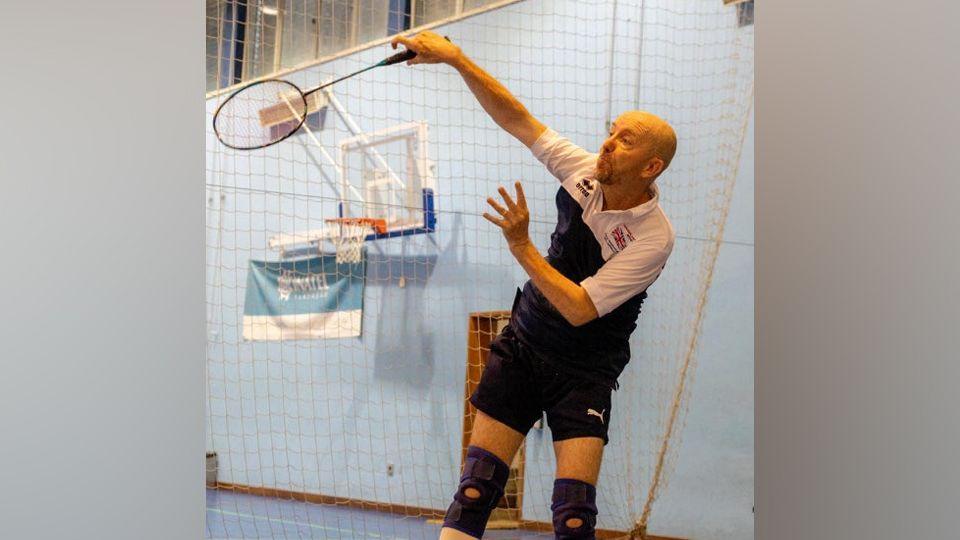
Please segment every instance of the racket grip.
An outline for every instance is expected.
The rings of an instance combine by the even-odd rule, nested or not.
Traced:
[[[391,65],[409,60],[417,56],[417,53],[413,51],[408,49],[408,50],[393,55],[380,62],[380,66],[386,66]],[[443,37],[448,41],[450,41],[450,39],[447,35]]]
[[[381,62],[381,65],[386,66],[391,65],[409,60],[413,58],[417,55],[414,51],[408,49],[406,51],[392,55]]]

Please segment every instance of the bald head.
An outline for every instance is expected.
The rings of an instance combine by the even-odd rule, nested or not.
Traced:
[[[632,193],[646,193],[651,183],[656,180],[669,165],[675,155],[677,144],[677,139],[673,128],[660,117],[645,111],[629,111],[620,115],[610,126],[610,133],[601,147],[595,169],[594,179],[609,189],[623,189]]]
[[[663,171],[669,166],[676,152],[677,146],[677,137],[672,127],[665,120],[654,114],[644,111],[635,110],[623,113],[617,119],[614,125],[629,125],[641,133],[642,141],[647,145],[652,155],[663,161]]]

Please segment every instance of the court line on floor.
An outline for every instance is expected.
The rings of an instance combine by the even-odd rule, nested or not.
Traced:
[[[351,529],[342,529],[334,527],[327,527],[310,523],[306,523],[265,516],[260,516],[229,511],[216,508],[207,507],[207,511],[218,512],[225,515],[237,517],[242,517],[267,520],[267,521],[292,525],[299,526],[304,526],[327,531],[334,531],[344,533],[356,534],[358,531]],[[386,540],[403,540],[403,538],[382,536],[375,533],[363,532],[370,538],[374,538]]]

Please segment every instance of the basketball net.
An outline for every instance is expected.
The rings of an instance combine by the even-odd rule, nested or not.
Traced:
[[[387,227],[384,219],[370,218],[358,218],[348,217],[346,218],[336,218],[325,220],[329,223],[336,224],[337,228],[332,240],[336,248],[336,262],[340,264],[350,263],[355,264],[361,262],[362,245],[371,231],[379,235],[387,234]]]
[[[339,264],[355,264],[361,262],[361,257],[363,244],[371,228],[369,224],[362,222],[356,222],[344,220],[337,223],[337,234],[333,239],[336,250],[336,262]]]

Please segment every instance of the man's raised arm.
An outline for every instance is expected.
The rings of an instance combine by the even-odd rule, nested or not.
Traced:
[[[529,147],[533,144],[546,129],[544,125],[531,115],[525,107],[498,81],[474,63],[455,45],[436,33],[425,31],[410,38],[399,36],[394,37],[391,43],[395,49],[399,43],[418,54],[407,64],[420,64],[445,63],[455,68],[461,75],[468,86],[483,108],[499,126]]]

